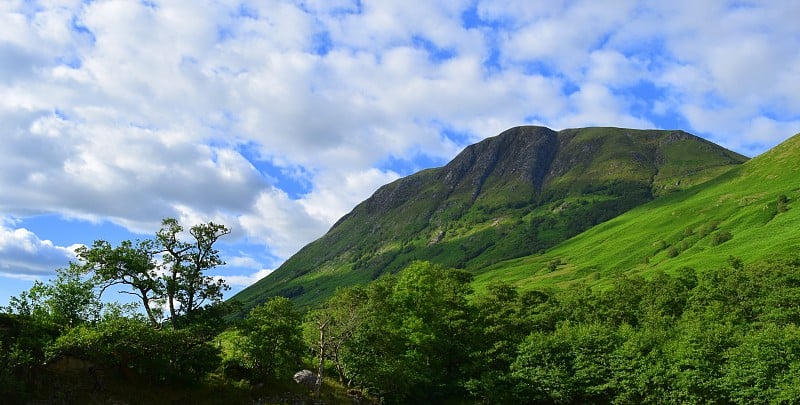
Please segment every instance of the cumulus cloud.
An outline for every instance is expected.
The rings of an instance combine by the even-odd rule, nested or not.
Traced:
[[[228,274],[223,277],[226,283],[232,287],[237,289],[241,287],[245,287],[252,284],[271,273],[274,269],[263,268],[263,264],[254,258],[245,254],[241,254],[227,258],[225,263],[229,266],[234,268],[233,274]],[[239,274],[245,271],[252,271],[248,274]]]
[[[262,269],[248,275],[228,275],[224,277],[225,282],[232,287],[245,287],[251,285],[256,282],[265,277],[274,271],[273,269]]]
[[[323,233],[341,216],[381,185],[421,168],[419,162],[445,162],[466,145],[516,125],[531,123],[560,128],[593,125],[684,128],[752,156],[797,132],[800,121],[800,55],[797,23],[800,5],[791,1],[731,5],[725,1],[698,2],[685,0],[646,4],[628,0],[600,4],[594,1],[486,1],[386,2],[329,1],[275,2],[178,0],[166,2],[65,0],[57,2],[3,2],[0,6],[0,158],[0,215],[27,216],[46,213],[95,221],[107,220],[137,232],[153,232],[163,217],[174,216],[188,223],[212,220],[230,225],[233,239],[259,241],[274,257],[285,258]],[[36,235],[17,235],[6,229],[7,240],[27,240],[37,247]],[[304,184],[300,190],[285,189],[286,182]],[[403,162],[403,167],[383,167],[386,161]]]
[[[57,268],[61,268],[76,257],[74,251],[79,245],[74,245],[65,247],[54,245],[50,240],[42,240],[32,232],[24,228],[14,228],[0,223],[0,271],[2,275],[27,279],[44,277],[54,274]]]

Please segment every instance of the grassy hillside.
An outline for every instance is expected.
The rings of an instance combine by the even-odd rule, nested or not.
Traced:
[[[749,263],[770,257],[797,253],[800,246],[800,206],[797,202],[800,195],[800,134],[782,144],[704,184],[673,193],[631,210],[566,241],[543,254],[503,262],[480,270],[475,283],[479,291],[492,281],[501,280],[511,282],[523,288],[551,285],[567,285],[581,280],[593,285],[608,283],[618,273],[638,273],[646,275],[659,271],[672,272],[682,267],[692,267],[699,270],[719,267],[727,263],[731,256]]]
[[[386,185],[344,217],[322,238],[306,246],[272,274],[235,296],[249,307],[274,295],[288,296],[301,305],[313,304],[329,296],[337,287],[365,283],[385,273],[397,272],[415,260],[423,260],[484,274],[487,267],[497,269],[498,263],[543,252],[592,227],[640,205],[707,182],[745,161],[744,157],[682,131],[650,131],[615,128],[590,128],[555,131],[540,127],[517,127],[467,148],[446,166],[423,171]],[[524,272],[514,276],[522,280]]]

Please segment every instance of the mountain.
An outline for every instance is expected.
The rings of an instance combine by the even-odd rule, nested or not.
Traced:
[[[425,260],[474,272],[483,283],[503,276],[503,265],[510,260],[516,281],[527,283],[526,260],[541,266],[537,258],[550,258],[546,264],[550,266],[558,245],[583,232],[644,204],[664,200],[673,201],[705,184],[716,181],[748,159],[684,131],[637,130],[616,128],[590,128],[556,131],[541,127],[527,126],[514,128],[468,147],[445,166],[421,171],[384,186],[342,218],[321,238],[304,247],[273,273],[233,297],[251,307],[274,295],[288,296],[301,305],[313,304],[329,296],[337,287],[365,283],[387,272],[397,272],[414,260]],[[565,261],[557,266],[566,273],[572,263]]]
[[[592,285],[608,283],[621,271],[646,275],[661,271],[670,273],[686,266],[698,270],[720,268],[734,260],[751,263],[782,256],[796,256],[800,245],[800,207],[797,203],[800,192],[800,133],[765,153],[701,185],[668,195],[633,209],[568,240],[543,254],[511,260],[478,270],[474,285],[479,290],[497,279],[513,283],[524,289],[550,285],[565,286],[580,281]]]

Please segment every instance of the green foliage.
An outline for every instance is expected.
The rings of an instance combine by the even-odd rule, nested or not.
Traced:
[[[6,311],[24,316],[45,320],[67,328],[87,322],[93,322],[99,319],[102,306],[99,298],[95,292],[95,283],[91,280],[84,279],[82,267],[71,263],[68,268],[56,270],[57,277],[47,283],[36,281],[30,290],[24,291],[17,297],[11,297]]]
[[[720,388],[725,391],[732,402],[742,404],[780,402],[791,403],[798,401],[798,382],[797,373],[800,369],[800,328],[794,324],[782,326],[771,324],[762,329],[750,330],[744,335],[738,345],[725,351],[724,356],[725,362],[721,369]]]
[[[519,355],[510,367],[512,378],[516,381],[515,392],[519,401],[527,401],[553,403],[598,403],[613,395],[613,380],[612,357],[620,341],[614,328],[603,324],[578,324],[562,323],[553,333],[533,333],[526,338],[519,347]]]
[[[72,329],[57,339],[48,349],[48,358],[52,361],[65,357],[78,358],[105,369],[116,370],[127,378],[142,378],[152,382],[188,382],[195,381],[216,368],[220,361],[218,348],[211,344],[208,337],[192,328],[177,329],[154,329],[143,319],[110,317],[93,326],[83,325]]]
[[[153,326],[159,324],[153,308],[156,301],[163,296],[164,288],[162,281],[157,273],[156,252],[155,244],[152,240],[136,241],[122,241],[119,246],[113,247],[109,242],[102,240],[96,240],[91,247],[82,246],[76,250],[78,257],[83,263],[84,271],[93,273],[96,282],[105,289],[113,285],[120,284],[128,286],[131,294],[139,298],[142,303],[142,308]]]
[[[438,401],[460,390],[461,370],[466,361],[471,337],[470,310],[466,297],[471,291],[469,287],[470,275],[462,271],[446,269],[429,263],[415,262],[397,276],[385,276],[370,284],[365,291],[366,298],[360,311],[364,319],[354,329],[351,337],[342,345],[341,360],[346,366],[348,376],[364,387],[392,402],[406,402],[412,399],[427,401]]]
[[[308,313],[304,325],[305,334],[307,345],[315,352],[320,363],[318,373],[324,374],[325,361],[329,360],[333,363],[339,378],[339,382],[344,383],[348,379],[349,371],[348,364],[343,361],[342,356],[348,344],[358,329],[362,327],[366,319],[367,292],[363,287],[358,286],[336,290],[335,294],[318,308]]]
[[[21,315],[0,312],[0,394],[4,400],[10,403],[23,402],[28,387],[35,377],[35,370],[45,362],[45,349],[58,335],[61,328],[46,317],[33,316],[25,314]]]
[[[670,246],[667,250],[666,255],[669,258],[674,258],[678,256],[679,254],[679,252],[678,248],[674,246]]]
[[[79,247],[77,253],[84,271],[93,273],[97,283],[105,288],[117,284],[127,285],[133,291],[127,292],[139,298],[152,326],[159,325],[161,314],[155,308],[159,302],[166,302],[169,318],[173,328],[181,327],[181,317],[190,318],[205,307],[218,305],[222,300],[222,292],[230,288],[223,280],[207,275],[207,271],[225,263],[221,259],[214,245],[219,239],[231,232],[226,226],[211,222],[192,226],[188,232],[193,240],[185,242],[178,237],[185,230],[173,217],[162,220],[162,227],[153,238],[135,242],[123,241],[116,247],[103,240],[96,240],[91,247]],[[161,254],[161,264],[156,258]]]
[[[253,370],[256,376],[268,379],[287,379],[300,368],[301,358],[304,351],[301,328],[301,315],[294,310],[292,302],[288,299],[283,297],[274,297],[265,303],[252,309],[246,319],[241,323],[239,330],[242,338],[237,343],[237,351],[242,354],[241,364],[248,369]]]
[[[789,199],[788,198],[785,194],[782,194],[778,196],[777,201],[777,212],[779,213],[783,213],[787,211],[788,211],[788,203]]]
[[[532,330],[547,331],[554,331],[557,322],[562,319],[564,314],[553,292],[539,291],[532,291],[521,293],[508,284],[498,283],[490,286],[488,293],[480,298],[475,304],[476,318],[473,325],[476,329],[466,369],[468,378],[464,385],[470,395],[481,402],[494,403],[507,403],[516,402],[513,393],[515,384],[508,371],[511,364],[516,358],[519,346]]]
[[[425,263],[416,263],[396,276],[385,276],[367,286],[354,302],[363,317],[351,337],[344,340],[342,356],[348,381],[382,396],[386,402],[439,402],[458,398],[483,403],[791,403],[799,398],[800,350],[800,260],[788,259],[751,264],[700,271],[682,267],[672,275],[658,272],[648,279],[635,275],[618,276],[604,289],[599,290],[580,285],[561,290],[521,292],[509,284],[495,283],[472,301],[462,301],[470,291],[460,275]]]
[[[732,234],[728,231],[719,231],[715,233],[714,233],[712,237],[712,242],[711,242],[713,246],[717,246],[723,243],[732,239],[733,238]]]
[[[162,227],[156,234],[154,244],[162,255],[164,274],[161,278],[166,301],[170,312],[170,319],[173,327],[178,327],[179,316],[190,315],[205,304],[214,304],[222,301],[222,292],[230,288],[224,281],[205,274],[205,272],[220,265],[224,265],[214,244],[223,236],[229,234],[230,230],[223,225],[211,222],[192,226],[188,232],[192,239],[191,241],[182,241],[178,237],[185,229],[173,218],[167,218],[162,221]],[[176,303],[180,303],[180,307],[176,307]]]

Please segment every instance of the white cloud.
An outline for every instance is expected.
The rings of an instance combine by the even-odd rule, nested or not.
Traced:
[[[613,2],[579,1],[562,7],[556,6],[543,10],[539,7],[526,13],[515,15],[502,15],[509,18],[521,27],[508,32],[502,43],[504,58],[511,63],[538,62],[552,67],[562,74],[570,76],[578,74],[580,67],[586,64],[590,52],[603,47],[606,40],[628,20],[635,8],[636,2],[626,0]]]
[[[646,63],[638,58],[629,58],[618,51],[605,49],[593,51],[589,54],[589,61],[587,64],[586,80],[593,83],[599,83],[611,87],[616,87],[636,84],[636,83],[646,79],[648,73]]]
[[[615,96],[609,88],[603,85],[591,83],[587,83],[577,91],[569,96],[569,100],[573,110],[557,119],[558,126],[562,128],[588,126],[616,126],[638,128],[650,128],[654,126],[650,121],[627,114],[628,106],[625,100]]]
[[[546,2],[514,1],[361,2],[349,1],[260,2],[179,0],[155,4],[122,0],[91,2],[1,2],[0,7],[0,154],[0,214],[22,217],[46,212],[90,220],[105,219],[142,233],[156,230],[162,217],[175,216],[188,223],[212,220],[231,225],[235,239],[257,240],[281,259],[326,231],[335,220],[383,184],[403,174],[379,166],[388,159],[409,160],[408,170],[417,169],[417,157],[446,161],[466,145],[516,125],[531,123],[560,128],[599,125],[646,127],[689,123],[688,129],[751,155],[798,131],[800,116],[800,61],[797,19],[800,4],[790,1],[734,6],[722,1],[701,2],[681,0],[660,3],[573,1]],[[280,189],[280,170],[295,173],[306,188],[298,193]],[[469,28],[462,26],[462,15],[474,12],[481,21]],[[269,172],[260,163],[277,168],[278,174]],[[652,90],[640,94],[641,84]]]
[[[239,219],[239,224],[250,237],[269,246],[276,256],[285,258],[292,254],[304,244],[314,240],[325,232],[328,224],[312,215],[298,202],[290,199],[287,194],[279,190],[263,191],[256,201],[252,212],[242,215]]]
[[[227,284],[233,287],[244,287],[252,284],[271,273],[274,269],[264,268],[262,264],[254,258],[246,254],[241,254],[237,256],[227,257],[226,262],[227,266],[234,268],[233,273],[250,270],[254,271],[249,274],[229,274],[219,277],[225,280]]]
[[[224,277],[225,282],[229,285],[233,287],[245,287],[251,285],[256,282],[265,277],[274,271],[273,269],[262,269],[248,275],[228,275]]]
[[[395,172],[385,172],[375,169],[370,169],[362,172],[350,173],[327,173],[317,179],[317,188],[300,202],[307,212],[314,217],[319,218],[322,223],[332,224],[342,216],[351,210],[357,204],[365,199],[381,186],[395,180],[399,177]]]
[[[26,279],[48,276],[54,274],[56,269],[66,267],[70,261],[76,258],[74,251],[79,245],[74,245],[66,247],[54,245],[51,241],[41,239],[34,233],[24,228],[12,228],[0,224],[0,274],[13,275]]]

